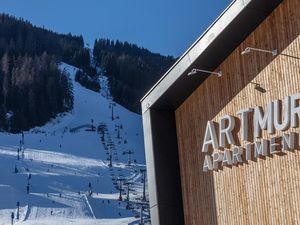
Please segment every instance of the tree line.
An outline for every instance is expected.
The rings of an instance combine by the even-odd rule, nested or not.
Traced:
[[[170,56],[163,56],[159,54],[153,53],[146,49],[137,46],[137,45],[126,42],[115,41],[107,39],[97,39],[94,44],[93,54],[96,65],[103,68],[108,77],[110,89],[113,96],[114,100],[134,112],[140,113],[140,100],[143,96],[151,87],[167,70],[175,61],[174,57]]]
[[[96,71],[95,67],[91,65],[90,58],[90,50],[84,46],[84,42],[83,37],[70,34],[59,34],[44,28],[33,26],[30,22],[10,16],[6,14],[0,14],[0,57],[6,54],[13,56],[23,56],[27,55],[32,57],[43,54],[43,52],[47,52],[48,55],[55,56],[54,60],[58,62],[64,62],[79,68],[92,77],[96,76]],[[78,82],[84,85],[80,79]]]
[[[51,118],[55,117],[57,113],[68,111],[72,109],[73,105],[73,99],[72,84],[68,76],[68,74],[60,70],[54,60],[46,53],[44,53],[40,56],[26,56],[10,57],[7,53],[1,58],[0,69],[0,129],[15,132],[26,130],[35,126],[39,126],[45,123]]]
[[[92,74],[96,73],[95,69],[91,67],[89,49],[84,47],[84,41],[82,36],[77,36],[69,34],[59,34],[52,31],[34,26],[27,21],[10,16],[6,14],[0,14],[0,56],[6,54],[14,56],[25,56],[25,55],[33,57],[37,55],[41,55],[45,52],[50,55],[55,56],[56,60],[60,62],[62,61],[69,64],[85,70]]]
[[[95,68],[91,66],[89,49],[84,47],[83,37],[69,34],[59,34],[52,31],[34,26],[27,21],[10,16],[6,14],[0,14],[0,129],[15,132],[32,128],[43,124],[58,113],[71,110],[73,106],[73,101],[72,84],[67,74],[61,71],[58,66],[59,62],[64,62],[77,67],[93,75],[97,74]]]
[[[73,106],[72,84],[67,74],[59,69],[58,64],[63,61],[80,69],[76,74],[75,80],[87,88],[96,91],[100,90],[97,71],[95,66],[100,66],[108,77],[111,92],[115,101],[135,112],[140,112],[140,105],[139,100],[175,61],[174,57],[153,53],[146,49],[130,43],[105,39],[95,40],[93,51],[94,63],[90,61],[90,50],[84,46],[83,37],[69,34],[59,34],[44,28],[34,26],[27,21],[4,14],[0,14],[0,130],[7,130],[15,132],[32,128],[43,124],[58,113],[71,110]]]

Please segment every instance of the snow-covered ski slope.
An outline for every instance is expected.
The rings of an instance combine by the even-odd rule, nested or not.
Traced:
[[[61,69],[69,73],[73,83],[74,95],[74,108],[73,112],[60,115],[42,127],[37,127],[24,133],[24,142],[21,134],[0,133],[0,224],[11,224],[11,215],[14,211],[14,224],[36,224],[47,225],[76,224],[81,225],[96,224],[110,225],[137,224],[141,199],[143,195],[143,186],[141,169],[145,169],[145,164],[141,116],[131,112],[119,105],[112,102],[105,77],[101,77],[102,89],[101,93],[90,91],[73,80],[77,69],[66,64],[61,64]],[[121,189],[123,201],[118,201],[120,182],[129,183],[129,209],[125,209],[128,203],[125,201],[127,189],[124,183]],[[129,149],[133,152],[130,165],[128,165],[128,155]],[[17,202],[20,202],[19,219],[17,219]],[[112,167],[109,167],[110,155],[112,159]],[[18,149],[21,145],[21,149],[18,160]],[[113,120],[112,120],[112,106],[113,108]],[[96,129],[90,129],[94,125]]]

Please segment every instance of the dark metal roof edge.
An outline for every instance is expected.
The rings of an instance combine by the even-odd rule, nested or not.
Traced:
[[[180,58],[150,90],[144,97],[141,101],[142,109],[142,114],[146,111],[162,97],[170,89],[172,85],[176,83],[182,76],[192,65],[203,52],[210,48],[210,46],[217,38],[221,37],[223,32],[232,22],[236,20],[241,13],[246,10],[247,6],[252,2],[256,2],[256,0],[236,0],[232,2],[214,22]]]
[[[196,41],[147,93],[141,100],[142,114],[152,107],[174,110],[205,80],[205,76],[188,79],[185,75],[194,67],[200,66],[204,69],[212,71],[216,69],[234,49],[240,45],[245,38],[277,7],[283,0],[234,0],[213,23]]]
[[[170,72],[171,71],[175,68],[180,61],[190,52],[190,50],[194,48],[197,44],[208,32],[220,19],[230,8],[237,0],[233,0],[225,9],[212,23],[196,40],[180,57],[164,74],[150,89],[141,99],[140,102],[144,101],[147,97],[156,87]]]

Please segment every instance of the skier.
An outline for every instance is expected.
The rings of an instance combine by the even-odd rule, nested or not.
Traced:
[[[11,215],[11,224],[13,225],[14,217],[14,212],[12,212]]]
[[[22,131],[22,143],[24,146],[24,133]]]
[[[17,214],[16,219],[19,220],[19,212],[20,202],[18,200],[17,205]]]
[[[88,185],[89,189],[89,194],[91,197],[92,193],[92,186],[90,181]]]

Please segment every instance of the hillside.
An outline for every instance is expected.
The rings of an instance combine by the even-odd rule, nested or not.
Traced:
[[[153,53],[148,50],[127,42],[113,41],[105,39],[100,39],[95,41],[93,52],[94,60],[97,66],[104,68],[109,80],[109,84],[114,100],[132,111],[139,113],[141,112],[140,104],[140,100],[146,93],[160,78],[171,66],[175,61],[174,57],[170,56],[165,56],[155,53]]]
[[[84,47],[84,41],[82,36],[77,36],[70,34],[61,34],[42,28],[32,25],[29,21],[25,21],[22,19],[18,19],[12,16],[4,14],[0,14],[0,57],[7,53],[11,57],[25,56],[25,55],[33,57],[36,56],[41,55],[45,52],[50,55],[55,56],[57,62],[62,61],[82,69],[86,69],[89,74],[93,74],[89,67],[90,63],[90,59],[89,50]]]
[[[34,128],[24,133],[24,140],[21,134],[0,133],[0,224],[10,224],[10,218],[12,211],[17,215],[17,202],[20,203],[20,214],[19,220],[15,220],[16,224],[81,224],[100,224],[104,225],[117,224],[137,224],[140,208],[144,204],[141,200],[143,196],[143,180],[141,170],[145,168],[141,116],[131,112],[116,103],[112,102],[107,84],[107,77],[100,76],[101,89],[100,93],[88,90],[75,81],[75,74],[78,69],[63,63],[60,67],[62,71],[69,74],[73,85],[74,105],[72,112],[61,114],[43,126]],[[147,218],[148,213],[145,208],[142,217]],[[131,149],[131,162],[128,162],[128,153]],[[129,201],[125,200],[129,186]],[[118,201],[120,189],[123,201]],[[18,161],[18,150],[21,144],[21,148]],[[113,119],[111,106],[113,105]],[[112,165],[110,168],[110,157]],[[147,208],[147,204],[143,207]]]
[[[57,63],[62,61],[78,67],[90,74],[95,75],[96,71],[90,65],[90,54],[88,49],[84,48],[83,38],[79,36],[60,34],[41,28],[36,27],[28,22],[4,14],[0,14],[0,130],[15,132],[29,129],[33,127],[42,125],[50,119],[55,117],[57,113],[66,112],[71,110],[73,106],[72,88],[69,79],[67,75],[58,70]]]
[[[33,25],[28,22],[0,13],[0,186],[0,224],[10,224],[11,216],[14,212],[14,222],[22,224],[75,224],[79,225],[98,224],[106,225],[115,224],[137,224],[140,219],[145,224],[149,224],[149,206],[147,201],[146,176],[141,116],[133,112],[140,112],[140,99],[176,59],[170,56],[166,57],[129,43],[102,39],[96,40],[94,49],[86,48],[82,37],[69,34],[59,34]]]
[[[129,43],[104,39],[97,39],[93,49],[85,48],[82,36],[76,36],[69,34],[59,34],[44,28],[34,26],[29,22],[4,14],[0,14],[0,130],[15,132],[29,129],[33,127],[42,125],[58,113],[70,111],[73,105],[72,89],[68,77],[58,71],[56,64],[61,61],[80,68],[75,78],[83,86],[96,92],[100,92],[99,75],[103,72],[108,78],[108,83],[114,101],[134,112],[140,113],[140,99],[174,62],[174,58],[170,56],[166,57]]]

